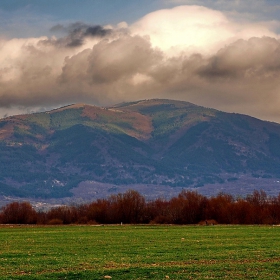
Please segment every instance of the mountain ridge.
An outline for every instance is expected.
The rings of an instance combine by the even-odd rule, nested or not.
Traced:
[[[224,112],[183,101],[164,99],[152,99],[123,103],[108,107],[101,107],[81,103],[64,106],[50,111],[23,115],[11,116],[0,120],[0,157],[2,161],[0,172],[0,195],[49,198],[71,196],[73,188],[78,187],[81,182],[92,181],[119,186],[141,184],[161,186],[196,188],[211,184],[223,184],[236,179],[245,174],[262,179],[280,177],[280,124],[260,120],[246,115]]]

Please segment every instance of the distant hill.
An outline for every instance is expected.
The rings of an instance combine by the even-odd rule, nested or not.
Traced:
[[[245,174],[257,178],[280,178],[280,125],[239,114],[232,114],[198,106],[187,102],[157,99],[119,104],[108,109],[84,104],[75,104],[46,112],[8,117],[0,120],[0,195],[26,197],[36,197],[47,198],[72,196],[70,190],[83,181],[93,181],[117,185],[128,185],[141,184],[163,186],[197,188],[207,184],[221,184],[237,181],[239,176]]]

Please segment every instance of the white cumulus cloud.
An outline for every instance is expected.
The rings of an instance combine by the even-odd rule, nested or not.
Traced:
[[[148,35],[153,46],[161,49],[166,52],[173,54],[177,54],[181,52],[191,53],[196,52],[206,54],[211,54],[225,45],[233,42],[238,39],[248,39],[251,37],[260,37],[265,36],[278,37],[278,35],[271,31],[269,23],[240,23],[231,21],[221,12],[201,6],[179,6],[174,8],[161,10],[148,14],[130,27],[133,34],[139,34],[143,36]]]

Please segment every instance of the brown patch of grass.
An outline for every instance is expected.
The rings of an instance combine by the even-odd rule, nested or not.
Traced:
[[[67,106],[62,107],[60,108],[54,109],[50,111],[47,112],[49,113],[54,113],[63,111],[69,109],[76,109],[81,108],[87,105],[80,103],[78,104],[74,104]]]
[[[145,116],[137,112],[128,111],[124,111],[117,109],[110,108],[108,109],[85,105],[82,116],[90,118],[92,120],[96,120],[106,118],[108,123],[112,124],[116,124],[117,127],[120,122],[128,123],[132,128],[126,127],[122,128],[127,134],[138,139],[144,140],[149,138],[153,129],[152,120],[147,116]]]

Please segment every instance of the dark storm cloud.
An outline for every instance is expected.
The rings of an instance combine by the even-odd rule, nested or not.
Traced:
[[[51,39],[45,40],[41,43],[50,44],[55,44],[61,47],[79,47],[83,45],[85,38],[92,38],[96,37],[101,38],[111,34],[112,30],[99,25],[89,25],[81,22],[77,22],[66,26],[59,24],[54,26],[49,30],[53,32],[67,33],[67,35],[63,37],[56,39]]]

